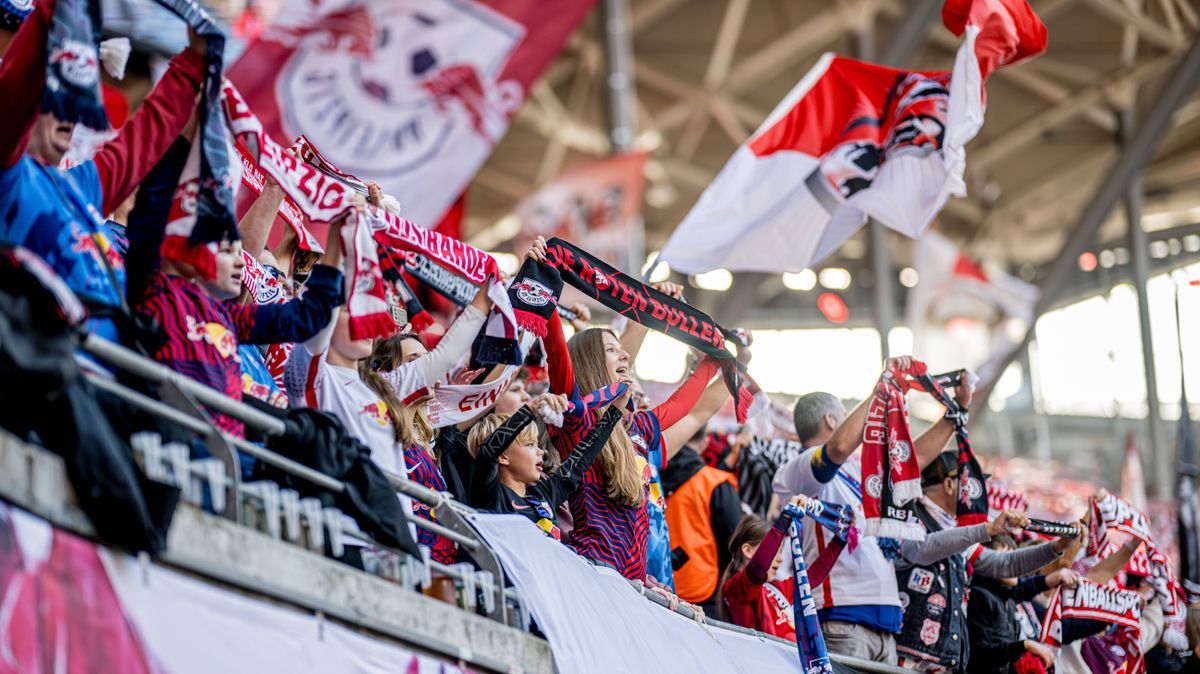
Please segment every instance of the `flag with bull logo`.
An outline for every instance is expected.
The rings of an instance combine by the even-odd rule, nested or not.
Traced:
[[[984,104],[983,80],[996,68],[1039,54],[1046,48],[1046,29],[1024,0],[947,0],[942,10],[945,27],[963,38],[952,71],[924,72],[900,70],[828,54],[794,87],[753,135],[737,151],[670,238],[660,256],[677,270],[693,274],[719,268],[749,271],[798,271],[827,256],[864,224],[868,216],[914,239],[924,231],[951,195],[964,196],[965,145],[983,124]]]
[[[434,226],[456,200],[504,133],[532,84],[596,1],[592,0],[285,0],[277,21],[250,45],[228,74],[271,135],[282,138],[308,137],[336,166],[363,179],[377,181],[403,202],[406,218],[424,226]]]

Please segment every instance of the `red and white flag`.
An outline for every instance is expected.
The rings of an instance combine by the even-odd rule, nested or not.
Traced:
[[[404,204],[405,217],[424,226],[434,226],[457,199],[506,130],[532,84],[596,1],[592,0],[285,0],[276,20],[247,49],[228,73],[272,136],[287,140],[304,134],[337,166],[366,180],[375,180]]]
[[[717,268],[751,271],[798,271],[829,255],[871,217],[914,239],[924,231],[951,195],[964,196],[965,144],[979,132],[984,116],[983,80],[996,68],[1039,54],[1046,48],[1046,29],[1024,0],[947,0],[942,12],[945,26],[963,39],[952,71],[922,72],[899,70],[827,54],[791,91],[753,135],[737,151],[664,246],[661,257],[677,270],[695,274]]]
[[[1008,354],[1032,323],[1034,307],[1040,295],[1036,286],[980,263],[967,255],[953,243],[936,232],[930,231],[923,234],[914,247],[913,264],[919,282],[907,294],[907,320],[914,333],[913,353],[924,359],[934,371],[965,367],[977,371],[984,380],[991,380],[1001,359]]]
[[[521,202],[515,210],[522,228],[514,243],[514,250],[525,250],[535,237],[562,238],[573,242],[620,269],[636,269],[641,261],[629,260],[629,237],[640,216],[644,183],[643,170],[648,157],[646,153],[639,152],[608,157],[568,171],[540,187],[538,191]]]

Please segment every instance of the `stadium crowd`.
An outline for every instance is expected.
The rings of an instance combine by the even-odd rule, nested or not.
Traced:
[[[0,76],[5,101],[0,128],[0,236],[10,261],[29,266],[25,251],[39,257],[88,307],[86,333],[118,341],[236,400],[254,400],[282,410],[313,410],[369,450],[370,463],[485,511],[521,515],[589,561],[698,607],[708,616],[795,641],[795,577],[786,542],[794,518],[848,507],[849,521],[833,529],[823,519],[804,527],[802,547],[816,613],[829,651],[930,672],[1100,672],[1142,656],[1150,672],[1200,671],[1200,621],[1162,607],[1158,572],[1132,564],[1146,541],[1119,528],[1107,532],[1096,518],[1116,498],[1101,490],[1075,523],[1039,535],[1020,509],[997,507],[985,521],[960,527],[955,515],[971,484],[961,477],[964,436],[951,413],[883,462],[914,460],[919,473],[906,522],[918,535],[868,535],[863,492],[878,499],[864,444],[878,392],[863,391],[863,402],[848,412],[833,394],[814,392],[797,399],[781,453],[755,452],[751,430],[710,434],[707,424],[731,399],[724,363],[698,350],[689,374],[669,397],[652,405],[635,379],[634,362],[650,327],[634,319],[596,328],[584,303],[569,307],[570,334],[558,310],[545,313],[540,342],[515,369],[479,360],[479,344],[497,307],[484,282],[443,331],[426,324],[416,297],[390,290],[391,337],[357,338],[346,298],[353,293],[360,256],[348,254],[344,215],[331,225],[321,253],[289,229],[273,251],[266,244],[286,193],[269,177],[231,236],[211,246],[211,268],[164,242],[181,205],[176,189],[197,138],[197,110],[208,41],[196,32],[134,115],[90,159],[63,168],[75,125],[42,108],[54,1],[39,2],[6,49]],[[1137,645],[1122,627],[1104,620],[1051,616],[1056,590],[1086,587],[1137,593]],[[491,404],[456,423],[434,424],[429,407],[441,387],[493,385],[507,377]],[[551,248],[541,238],[527,251],[512,303],[546,304],[531,276],[546,267]],[[414,534],[437,562],[454,563],[464,556],[453,542],[423,527]],[[962,373],[949,385],[959,421],[973,402],[973,378]],[[918,361],[903,356],[883,364],[881,383],[920,370]],[[380,186],[368,183],[361,209],[393,209]],[[235,437],[247,436],[240,421],[211,410],[215,425]],[[653,286],[653,295],[684,303],[682,286],[668,282]],[[370,548],[349,547],[341,560],[362,567]],[[80,367],[108,377],[108,367],[79,352]],[[420,518],[437,518],[428,506],[403,500]],[[1045,620],[1056,620],[1053,647],[1042,638]],[[740,366],[749,358],[750,338],[737,347]],[[261,468],[246,460],[247,477]]]

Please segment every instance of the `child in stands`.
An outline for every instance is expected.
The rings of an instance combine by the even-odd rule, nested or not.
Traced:
[[[730,561],[722,575],[717,599],[718,611],[723,617],[740,626],[750,628],[792,641],[796,640],[793,607],[794,580],[790,577],[783,580],[775,580],[776,574],[782,562],[781,547],[788,538],[792,517],[786,508],[770,526],[762,518],[752,515],[746,516],[735,530],[729,544]],[[794,496],[789,503],[803,509],[807,500],[804,496]],[[827,571],[821,574],[821,581],[827,575]],[[821,582],[810,578],[810,582]]]
[[[539,446],[534,410],[544,406],[559,414],[566,412],[568,402],[565,397],[552,394],[543,394],[510,416],[491,414],[472,427],[469,437],[469,446],[476,459],[470,493],[470,505],[483,510],[505,513],[518,513],[528,518],[556,540],[562,540],[555,513],[557,508],[579,489],[585,475],[599,455],[623,415],[622,409],[615,404],[609,405],[600,419],[558,470],[544,479],[543,460],[545,453]]]

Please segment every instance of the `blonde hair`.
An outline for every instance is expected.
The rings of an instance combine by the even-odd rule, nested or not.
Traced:
[[[490,414],[475,424],[468,433],[468,448],[472,456],[476,455],[479,447],[502,425],[509,419],[512,415],[500,414]],[[526,440],[530,443],[537,444],[539,435],[536,423],[531,423],[522,429],[520,433],[515,437],[514,441]]]
[[[644,502],[645,492],[641,473],[632,441],[624,424],[617,424],[596,461],[605,479],[605,494],[611,501],[628,506],[639,506]],[[611,383],[605,357],[604,333],[617,337],[612,331],[604,328],[589,328],[576,333],[568,342],[568,349],[577,385],[581,393],[591,392]]]
[[[394,436],[396,441],[406,446],[417,444],[428,447],[434,436],[434,432],[423,405],[417,409],[410,423],[402,413],[404,406],[388,383],[379,373],[393,370],[403,363],[402,343],[408,339],[420,341],[415,333],[404,333],[387,338],[376,340],[370,357],[358,363],[359,377],[385,402],[394,430]]]

